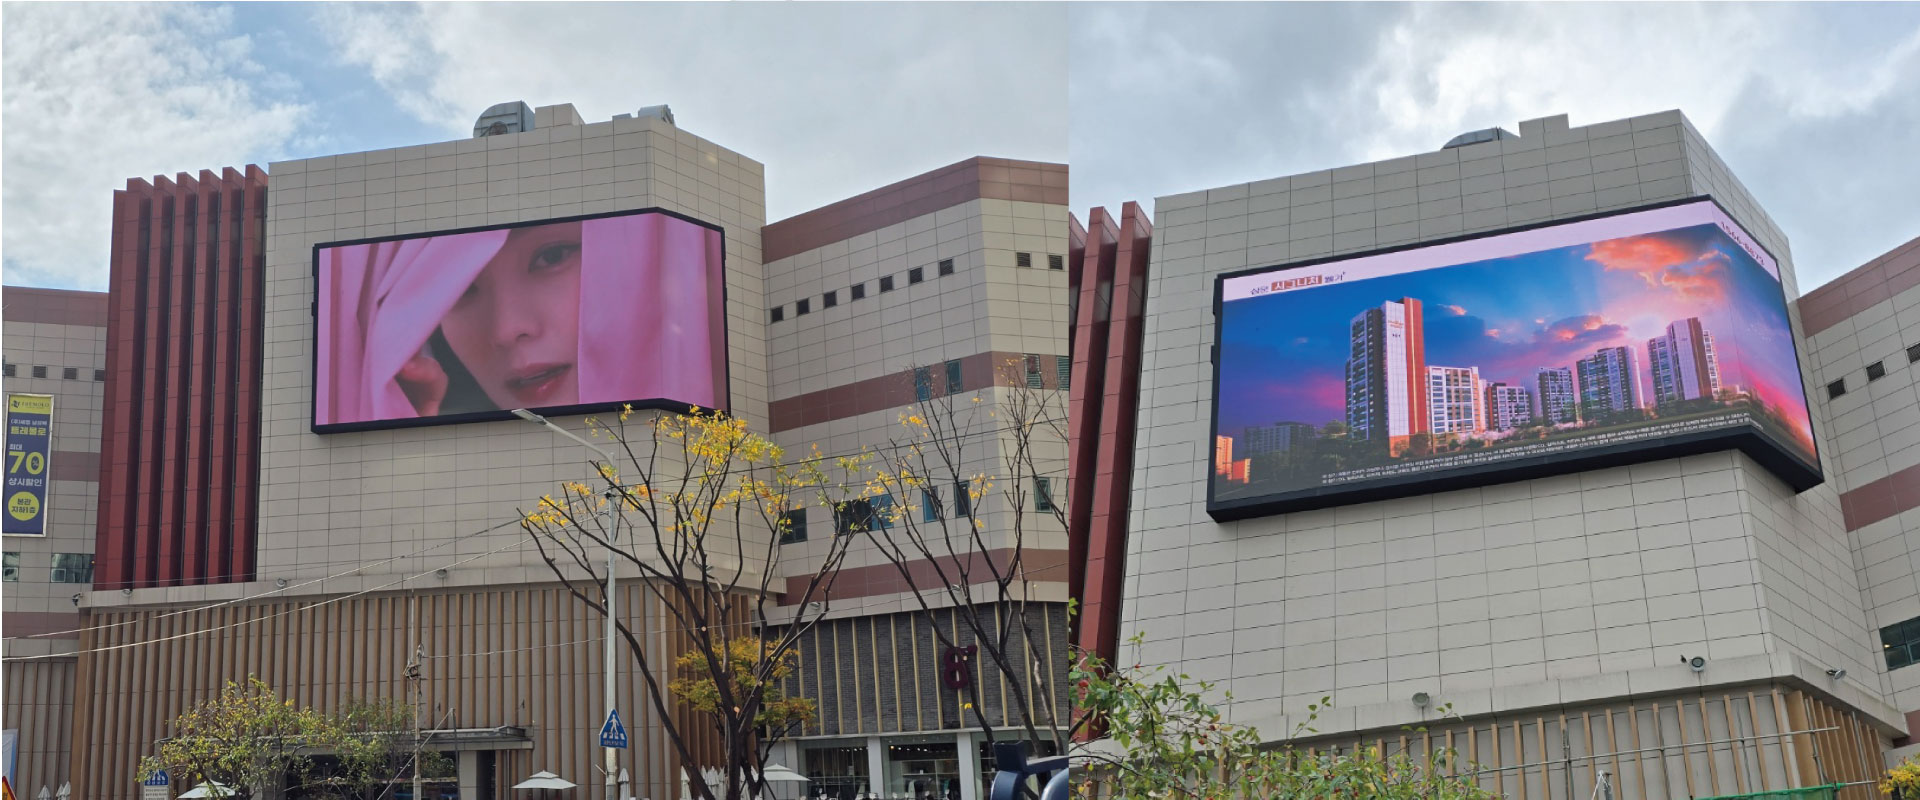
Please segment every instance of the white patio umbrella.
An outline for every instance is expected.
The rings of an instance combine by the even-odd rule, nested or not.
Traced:
[[[763,770],[762,779],[767,783],[811,783],[809,779],[797,772],[777,763],[768,763]],[[804,790],[797,794],[804,795]]]
[[[182,800],[197,800],[203,798],[216,798],[233,796],[235,792],[225,785],[210,781],[199,784],[189,791],[178,796]]]
[[[512,789],[531,790],[557,790],[575,788],[576,784],[545,770],[536,773],[520,783],[514,785]]]

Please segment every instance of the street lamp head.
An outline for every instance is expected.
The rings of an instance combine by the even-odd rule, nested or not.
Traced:
[[[511,413],[517,417],[524,420],[541,424],[545,424],[548,422],[546,418],[527,409],[522,408],[520,409],[512,409]]]

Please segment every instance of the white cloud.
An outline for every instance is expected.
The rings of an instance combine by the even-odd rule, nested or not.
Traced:
[[[6,4],[4,14],[4,145],[0,147],[4,186],[0,209],[7,283],[104,290],[107,279],[112,192],[132,177],[233,166],[271,154],[296,135],[306,111],[301,105],[258,96],[249,82],[271,77],[251,58],[249,38],[237,34],[225,9],[188,5]]]
[[[1065,9],[1057,5],[991,4],[493,4],[435,3],[416,6],[358,5],[328,7],[319,11],[320,27],[343,62],[363,68],[411,115],[445,130],[449,138],[469,135],[474,117],[494,103],[521,99],[535,106],[571,102],[589,122],[667,102],[683,127],[768,165],[768,220],[775,220],[975,155],[1062,161],[1067,155]]]

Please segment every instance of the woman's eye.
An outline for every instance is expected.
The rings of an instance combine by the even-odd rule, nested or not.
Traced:
[[[565,266],[578,254],[580,247],[578,243],[568,242],[548,244],[536,251],[529,265],[529,270],[535,272],[547,271]]]

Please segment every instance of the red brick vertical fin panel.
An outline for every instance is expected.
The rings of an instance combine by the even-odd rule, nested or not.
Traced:
[[[253,580],[256,561],[260,439],[263,369],[265,235],[268,175],[255,165],[246,166],[243,218],[243,265],[237,306],[241,319],[235,335],[238,341],[236,381],[224,389],[235,393],[236,413],[232,436],[236,444],[233,517],[235,524],[230,527],[234,556],[233,580]]]
[[[244,269],[241,235],[244,188],[239,173],[231,167],[224,169],[219,183],[216,250],[211,291],[213,314],[209,317],[207,361],[208,410],[207,425],[209,440],[207,463],[206,527],[209,533],[207,564],[214,575],[233,576],[232,538],[228,533],[234,518],[230,512],[234,442],[231,437],[218,435],[229,430],[234,407],[233,393],[220,388],[233,384],[236,375],[234,363],[237,280]]]
[[[1103,407],[1097,435],[1098,443],[1090,535],[1087,594],[1083,600],[1086,618],[1081,631],[1081,647],[1111,658],[1117,654],[1131,485],[1135,446],[1151,234],[1151,225],[1136,202],[1124,203],[1115,255],[1106,359],[1100,403]]]
[[[158,374],[161,387],[158,393],[160,450],[158,457],[159,514],[156,528],[160,534],[158,580],[162,586],[178,585],[181,579],[186,536],[181,526],[183,458],[186,441],[186,399],[189,352],[187,345],[190,332],[186,324],[192,311],[191,276],[192,220],[196,217],[195,200],[196,183],[190,175],[179,173],[170,189],[173,212],[170,222],[171,240],[166,252],[166,299],[163,311],[163,367]]]
[[[166,314],[168,303],[168,268],[171,247],[175,189],[170,179],[155,177],[151,212],[146,221],[147,240],[142,311],[144,315],[140,391],[134,401],[141,407],[136,427],[138,446],[134,461],[139,477],[134,496],[136,506],[132,534],[135,538],[135,578],[137,586],[154,586],[161,576],[160,487],[162,435],[165,426],[164,409]]]
[[[183,573],[188,584],[199,584],[220,573],[210,566],[208,540],[210,533],[206,518],[207,466],[211,436],[206,421],[210,389],[208,377],[211,364],[207,347],[212,339],[210,322],[219,314],[213,292],[216,259],[219,249],[214,237],[218,227],[218,180],[210,170],[202,170],[198,176],[194,201],[196,210],[192,223],[191,313],[189,322],[186,400],[184,427],[186,431],[181,528],[184,536]]]
[[[106,357],[106,381],[103,387],[103,417],[99,485],[102,493],[97,505],[95,587],[108,590],[131,585],[134,554],[127,516],[133,473],[130,455],[134,434],[134,391],[138,381],[133,363],[139,351],[140,241],[141,220],[146,202],[143,181],[134,180],[114,194],[109,287],[109,312]]]
[[[1068,484],[1069,592],[1086,603],[1087,561],[1089,557],[1091,514],[1097,468],[1097,435],[1101,404],[1114,255],[1119,231],[1104,208],[1094,208],[1089,215],[1090,230],[1081,228],[1077,220],[1070,217],[1069,278],[1074,317],[1070,327],[1069,444]],[[1069,639],[1075,642],[1085,618],[1085,607],[1070,621]]]

